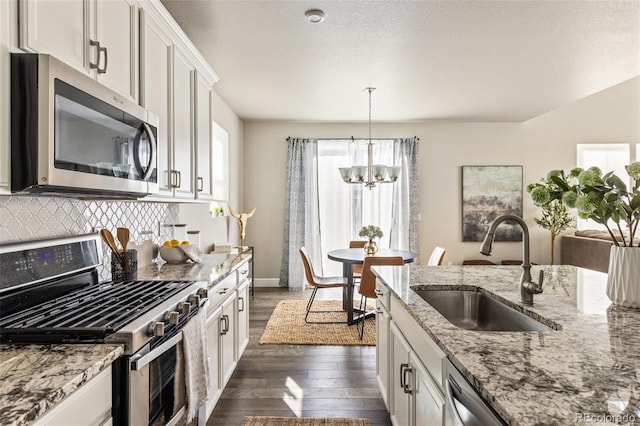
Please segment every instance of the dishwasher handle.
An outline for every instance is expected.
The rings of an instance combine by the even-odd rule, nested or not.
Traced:
[[[463,410],[466,419],[470,413],[468,409],[457,399],[453,389],[455,385],[457,393],[461,393],[461,388],[453,378],[450,375],[447,379],[445,388],[446,392],[446,408],[447,426],[470,426],[465,423],[459,410]]]
[[[505,424],[495,415],[491,409],[471,387],[465,382],[459,384],[451,374],[448,374],[445,386],[446,398],[446,426],[501,426]]]

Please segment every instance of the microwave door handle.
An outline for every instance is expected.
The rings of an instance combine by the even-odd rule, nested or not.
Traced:
[[[157,151],[156,139],[147,123],[143,123],[142,125],[149,138],[149,146],[150,150],[149,161],[146,167],[146,173],[144,173],[142,180],[147,181],[153,172],[152,164],[155,164],[156,151]],[[138,149],[135,150],[136,160],[136,164],[139,168],[140,175],[143,171],[139,158],[139,140],[136,145]],[[138,133],[141,135],[142,132]],[[138,137],[140,140],[141,136]]]

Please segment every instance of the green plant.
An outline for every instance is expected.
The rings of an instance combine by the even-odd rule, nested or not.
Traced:
[[[366,237],[370,240],[373,240],[375,238],[380,238],[384,235],[383,234],[382,230],[378,227],[373,225],[368,225],[370,226],[363,226],[360,231],[359,234],[360,237]]]
[[[535,184],[531,188],[527,187],[535,203],[541,203],[544,199],[553,200],[561,200],[568,208],[577,208],[579,217],[592,220],[605,226],[611,237],[614,244],[618,246],[632,246],[640,221],[640,162],[635,162],[624,167],[632,180],[632,184],[629,189],[624,181],[612,172],[602,175],[600,168],[594,167],[586,169],[576,168],[570,171],[568,175],[561,170],[552,170],[547,176],[546,191],[541,188],[545,185]],[[610,221],[614,223],[620,236],[620,240],[615,236],[611,228]],[[626,224],[629,235],[628,241],[623,231],[621,224]]]
[[[555,241],[557,236],[563,231],[573,225],[573,219],[567,208],[561,199],[551,198],[550,193],[556,189],[556,184],[550,180],[550,175],[545,179],[541,179],[541,183],[534,183],[527,186],[527,191],[530,195],[534,204],[542,209],[542,216],[539,218],[534,218],[535,222],[541,227],[550,231],[551,260],[550,264],[554,265],[555,251]]]

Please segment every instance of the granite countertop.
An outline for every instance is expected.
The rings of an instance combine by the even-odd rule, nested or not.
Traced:
[[[104,344],[62,344],[58,345],[0,345],[0,425],[24,425],[32,423],[87,382],[124,353],[124,347],[120,345]],[[149,265],[138,269],[137,280],[182,280],[207,281],[211,285],[228,276],[235,267],[249,260],[251,254],[245,253],[219,253],[202,255],[202,263],[169,264],[165,263]]]
[[[89,381],[124,353],[124,349],[122,345],[100,344],[65,344],[61,345],[0,345],[0,425],[24,425],[31,424],[56,405]]]
[[[519,282],[520,266],[406,266],[401,267],[375,267],[376,273],[402,304],[495,410],[509,425],[570,425],[594,423],[603,424],[640,424],[640,310],[614,306],[605,295],[607,274],[570,266],[533,266],[532,275],[537,278],[539,269],[545,270],[544,293],[534,296],[534,307],[520,305]],[[477,332],[458,328],[453,325],[412,290],[433,286],[478,287],[508,301],[518,309],[527,311],[549,325],[561,328],[544,332]]]
[[[221,253],[205,254],[201,255],[202,262],[195,263],[189,262],[176,264],[164,263],[148,265],[138,269],[137,276],[137,280],[183,280],[206,281],[212,284],[223,279],[231,273],[233,269],[250,259],[251,254],[247,252],[240,253]]]

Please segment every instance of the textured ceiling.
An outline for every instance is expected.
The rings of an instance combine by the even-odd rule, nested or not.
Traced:
[[[372,103],[374,121],[448,120],[465,121],[523,121],[640,75],[640,1],[279,1],[161,0],[220,77],[214,89],[243,120],[289,120],[323,122],[366,121],[368,116],[367,86],[376,87]],[[317,25],[307,22],[303,13],[310,8],[321,8],[325,13],[325,21]]]

